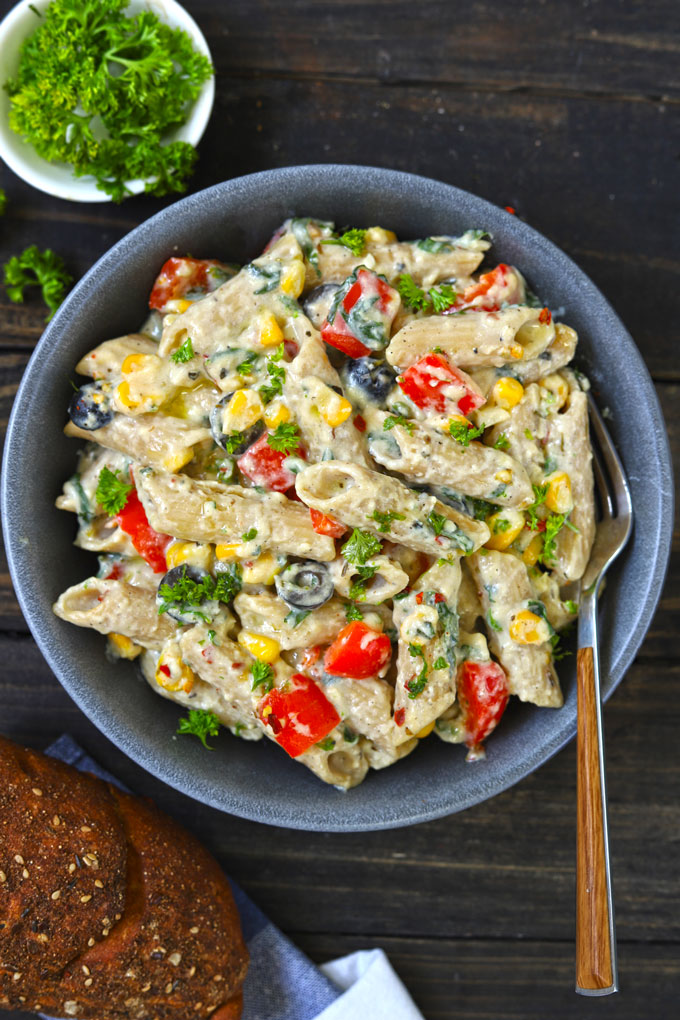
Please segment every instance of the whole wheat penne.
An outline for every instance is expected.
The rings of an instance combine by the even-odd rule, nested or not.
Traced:
[[[394,418],[385,412],[376,410],[366,415],[369,451],[378,464],[402,475],[410,482],[442,484],[470,496],[498,502],[505,506],[526,506],[532,502],[533,496],[530,481],[522,465],[508,454],[473,441],[466,448],[438,429],[416,421],[393,425]],[[392,417],[392,427],[385,431],[385,422]]]
[[[260,492],[240,486],[195,480],[185,475],[165,474],[148,469],[137,473],[136,480],[138,493],[152,527],[158,532],[193,542],[233,543],[242,541],[243,534],[255,528],[256,534],[253,538],[262,549],[275,548],[281,552],[326,561],[335,558],[335,547],[332,538],[317,533],[312,526],[308,509],[277,492]]]
[[[195,447],[212,438],[209,429],[188,424],[180,419],[160,414],[146,414],[135,418],[116,413],[110,423],[94,431],[85,431],[70,421],[63,430],[66,436],[96,441],[104,447],[124,453],[142,464],[167,471],[179,470],[192,459]]]
[[[393,514],[389,526],[389,539],[436,556],[441,556],[452,550],[471,552],[488,540],[489,532],[485,524],[471,519],[438,501],[435,497],[411,490],[398,480],[369,469],[345,462],[331,461],[306,467],[296,478],[296,491],[304,503],[353,527],[367,531],[382,539],[386,533],[380,530],[380,518],[375,515],[387,512]]]
[[[432,315],[412,320],[392,338],[386,352],[387,361],[403,370],[436,347],[457,366],[470,371],[483,367],[496,367],[515,360],[519,362],[525,357],[535,357],[548,346],[554,336],[554,327],[538,324],[539,309],[524,306],[507,308],[496,312],[470,310],[451,315]],[[521,335],[520,330],[535,323],[541,326],[540,330],[527,330]]]
[[[115,633],[123,635],[145,648],[160,649],[166,641],[173,637],[177,629],[177,623],[165,614],[159,615],[155,592],[117,580],[108,580],[93,577],[69,588],[61,595],[53,607],[54,613],[63,620],[93,629],[103,634]]]

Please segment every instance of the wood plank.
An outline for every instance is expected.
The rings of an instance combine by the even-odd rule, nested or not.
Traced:
[[[680,238],[668,228],[677,216],[672,112],[666,103],[599,102],[571,97],[465,92],[420,86],[390,88],[347,82],[220,79],[215,111],[200,149],[201,157],[191,190],[198,190],[224,178],[276,166],[329,161],[385,165],[441,178],[501,205],[513,205],[518,214],[572,255],[609,299],[636,340],[654,376],[666,379],[680,378],[677,354],[680,335],[673,302],[680,285]],[[171,201],[141,198],[104,209],[101,225],[91,209],[57,201],[33,191],[5,173],[9,201],[0,243],[0,262],[32,242],[60,251],[76,277],[128,229]],[[23,307],[10,307],[3,292],[0,301],[4,345],[32,347],[43,329],[45,312],[34,294]]]
[[[305,932],[361,932],[379,938],[391,935],[406,937],[572,940],[574,931],[575,783],[575,749],[573,744],[517,787],[464,813],[406,829],[368,833],[326,834],[277,829],[274,840],[260,825],[231,817],[197,804],[154,779],[117,751],[89,722],[52,677],[31,639],[0,637],[2,732],[13,738],[42,748],[64,730],[71,732],[89,752],[138,793],[150,796],[200,835],[229,872],[285,931]],[[655,663],[635,665],[605,710],[613,876],[619,938],[644,942],[680,940],[680,927],[674,894],[680,879],[680,860],[674,850],[680,818],[680,767],[676,753],[680,704],[668,694],[680,680],[680,665],[659,671]]]
[[[677,945],[619,943],[621,993],[607,1000],[593,1001],[577,997],[573,991],[573,943],[500,940],[429,939],[362,936],[358,935],[290,932],[295,942],[317,964],[360,950],[382,948],[427,1020],[549,1020],[598,1020],[602,1017],[630,1020],[653,1017],[657,1020],[674,1020],[678,981]],[[30,1020],[33,1015],[0,1010],[0,1020]]]
[[[678,9],[668,0],[655,0],[651,3],[565,4],[555,0],[534,4],[509,5],[501,0],[475,0],[465,5],[444,0],[427,0],[416,5],[404,0],[353,0],[340,4],[333,0],[296,0],[283,4],[235,0],[225,9],[206,0],[188,0],[187,5],[209,40],[217,69],[235,76],[256,74],[366,79],[388,84],[430,81],[474,88],[520,90],[535,89],[638,95],[679,95],[678,44],[672,33]]]

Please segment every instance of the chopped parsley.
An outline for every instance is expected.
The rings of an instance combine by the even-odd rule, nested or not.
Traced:
[[[283,341],[276,347],[276,351],[266,360],[266,369],[269,376],[269,382],[260,387],[259,392],[265,404],[270,402],[273,398],[282,394],[283,387],[286,377],[285,369],[279,363],[284,356],[285,350]]]
[[[187,337],[183,344],[173,353],[170,356],[170,360],[176,364],[182,364],[191,360],[194,356],[193,346],[191,337]]]
[[[253,527],[247,530],[241,537],[243,542],[250,542],[256,537],[258,533],[257,529]]]
[[[372,579],[377,572],[377,568],[369,565],[357,566],[356,569],[359,579],[352,582],[349,589],[349,598],[353,600],[365,600],[368,581]]]
[[[524,436],[529,440],[534,440],[534,436],[530,429],[528,427],[524,429]]]
[[[495,441],[493,445],[494,449],[506,451],[510,448],[510,441],[505,434],[500,434]]]
[[[187,734],[196,736],[207,750],[213,749],[207,742],[207,737],[214,737],[219,733],[220,722],[217,716],[209,710],[197,709],[190,709],[187,717],[180,717],[176,733],[182,735]]]
[[[557,462],[555,458],[549,455],[544,462],[543,469],[546,475],[550,475],[557,470]]]
[[[245,357],[244,361],[237,365],[236,370],[239,374],[245,376],[250,375],[253,373],[258,356],[256,352],[251,352]]]
[[[536,531],[538,527],[538,518],[536,512],[539,507],[544,503],[548,492],[549,486],[547,483],[543,485],[532,485],[534,497],[534,502],[525,510],[529,517],[529,528]]]
[[[358,739],[358,734],[353,731],[348,727],[344,725],[343,732],[343,738],[345,742],[350,743],[355,743]]]
[[[405,515],[392,511],[383,511],[373,510],[375,511],[368,517],[378,523],[378,530],[383,533],[390,533],[392,522],[396,520],[405,520]]]
[[[416,241],[416,247],[429,253],[435,254],[448,253],[453,250],[450,242],[445,240],[429,237]]]
[[[96,493],[96,499],[109,516],[113,517],[122,510],[126,503],[129,493],[133,490],[133,485],[105,466],[99,475]]]
[[[293,423],[287,422],[280,422],[276,427],[274,431],[267,436],[267,442],[270,447],[278,452],[289,453],[298,448],[300,435],[298,426]]]
[[[216,640],[216,634],[215,630],[211,629],[208,632],[208,638],[211,644],[216,645],[218,645],[218,642]]]
[[[430,308],[437,314],[441,313],[453,305],[458,298],[458,294],[450,285],[442,284],[437,287],[433,287],[427,292],[417,285],[410,274],[403,274],[398,277],[397,286],[400,295],[405,304],[416,310],[426,310]]]
[[[379,554],[382,548],[381,540],[369,532],[355,528],[347,542],[341,547],[341,552],[345,559],[349,562],[356,565],[364,565],[368,559]]]
[[[543,548],[539,560],[546,565],[550,562],[554,562],[556,557],[556,544],[557,538],[563,527],[567,527],[576,532],[579,532],[577,528],[569,522],[567,514],[556,514],[552,513],[547,517],[545,531],[543,534]]]
[[[366,229],[353,228],[346,231],[337,238],[329,239],[322,241],[321,244],[338,245],[346,247],[352,252],[352,254],[358,257],[364,253],[366,241]]]
[[[179,579],[172,585],[161,583],[158,590],[161,603],[158,611],[160,615],[168,611],[172,606],[187,607],[197,607],[207,601],[231,602],[241,589],[241,570],[237,564],[233,564],[228,571],[220,573],[216,579],[209,574],[203,575],[198,582],[188,575],[185,567]]]
[[[415,658],[420,658],[422,661],[422,666],[416,678],[410,681],[406,685],[410,699],[415,699],[424,689],[427,683],[428,671],[427,663],[423,646],[419,644],[410,643],[408,647],[409,654]]]
[[[453,420],[449,424],[449,434],[454,440],[464,447],[468,447],[471,441],[482,435],[486,427],[483,422],[479,427],[474,427],[470,424],[465,422]]]
[[[509,520],[502,518],[495,520],[492,528],[494,534],[504,533],[506,531],[510,528],[511,524]]]
[[[406,429],[410,435],[413,432],[414,424],[406,418],[400,415],[391,415],[386,418],[383,423],[383,431],[390,431],[397,425]]]
[[[332,737],[327,737],[315,744],[320,749],[324,751],[329,752],[333,750],[335,746],[335,741]]]
[[[360,608],[353,602],[346,605],[345,615],[348,622],[358,621],[363,619],[363,614]]]
[[[265,693],[270,691],[274,685],[274,671],[271,665],[260,661],[256,661],[251,664],[250,671],[252,678],[252,683],[251,690],[254,691],[262,686]]]
[[[567,600],[563,603],[568,612],[572,614],[578,614],[579,610],[578,604],[572,600]]]
[[[266,265],[262,266],[253,262],[248,267],[252,274],[261,279],[263,283],[259,289],[254,291],[255,296],[270,292],[279,286],[281,275],[281,269],[279,265]]]
[[[427,517],[427,522],[436,536],[440,536],[448,520],[444,515],[436,513],[435,511],[430,511]]]
[[[223,434],[222,439],[222,443],[227,453],[232,454],[236,453],[238,449],[244,441],[245,436],[244,432],[236,431],[228,434]]]
[[[433,662],[433,669],[438,670],[448,668],[448,662],[445,657],[440,656]]]
[[[458,294],[451,286],[442,284],[438,287],[434,287],[429,290],[429,295],[434,313],[441,313],[453,305],[458,298]]]
[[[286,616],[284,620],[285,624],[292,628],[296,627],[304,621],[310,614],[311,610],[293,609]]]
[[[492,613],[491,610],[488,610],[486,618],[488,623],[491,628],[499,633],[502,629],[501,625],[497,622]]]

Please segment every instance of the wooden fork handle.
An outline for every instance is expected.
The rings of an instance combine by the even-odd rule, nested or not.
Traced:
[[[615,948],[613,944],[613,924],[606,844],[606,822],[601,769],[599,708],[593,647],[584,647],[577,651],[577,689],[578,711],[577,744],[577,859],[576,882],[577,899],[576,912],[576,990],[584,994],[596,995],[616,991],[615,974]]]

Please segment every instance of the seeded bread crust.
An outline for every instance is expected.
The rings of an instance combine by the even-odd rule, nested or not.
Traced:
[[[196,839],[151,804],[129,796],[97,780],[89,780],[96,784],[97,797],[112,805],[121,830],[124,856],[119,863],[126,899],[120,919],[105,917],[93,943],[86,941],[56,976],[43,975],[40,980],[17,978],[6,964],[8,951],[22,944],[22,934],[0,943],[0,974],[4,965],[6,981],[0,987],[0,1005],[11,1008],[48,1012],[52,1015],[97,1020],[185,1020],[189,1017],[237,1020],[241,1014],[241,988],[247,968],[248,956],[228,881],[217,864]],[[0,863],[8,854],[0,837]],[[4,916],[2,886],[0,886],[0,916]],[[75,777],[81,774],[65,766],[59,767]],[[14,747],[4,740],[1,753]],[[60,764],[44,758],[50,767]]]
[[[102,930],[122,915],[125,905],[125,874],[127,847],[124,826],[112,797],[102,782],[33,751],[19,747],[0,737],[0,946],[0,997],[20,981],[28,987],[60,972],[67,963],[86,949],[90,940],[102,940]]]

